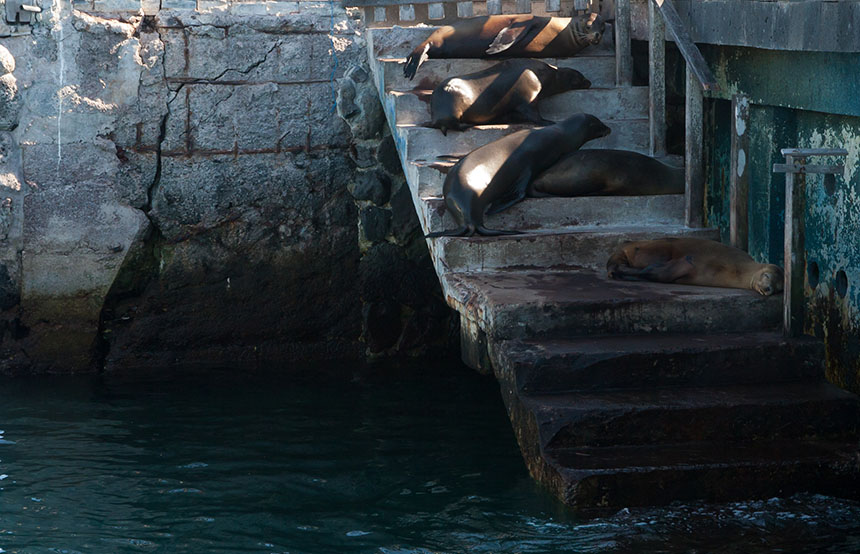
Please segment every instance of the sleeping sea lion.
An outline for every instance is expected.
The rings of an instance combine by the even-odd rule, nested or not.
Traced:
[[[606,25],[598,14],[590,13],[570,18],[558,17],[540,17],[527,14],[513,15],[493,15],[469,18],[438,28],[407,57],[403,72],[407,78],[412,79],[420,65],[429,58],[479,58],[491,56],[508,57],[567,57],[572,56],[587,46],[599,43]]]
[[[516,231],[487,229],[483,225],[484,212],[489,208],[488,213],[497,213],[524,199],[530,180],[567,153],[576,150],[587,141],[607,135],[612,131],[593,115],[578,113],[559,123],[543,128],[518,131],[474,150],[454,165],[446,176],[443,187],[446,206],[459,225],[457,229],[428,233],[427,238],[443,236],[471,236],[477,233],[488,236],[520,233]]]
[[[529,188],[528,194],[533,197],[556,196],[567,197],[588,196],[684,194],[685,189],[685,175],[684,168],[671,166],[645,155],[630,151],[603,149],[590,149],[575,152],[564,157],[536,178]]]
[[[770,295],[783,290],[785,273],[778,265],[756,263],[745,251],[711,240],[688,238],[665,238],[624,243],[607,261],[608,277],[616,279],[645,280],[658,282],[733,288],[752,289],[763,295]]]
[[[431,126],[442,130],[445,135],[448,129],[463,130],[464,124],[481,124],[497,121],[507,115],[506,122],[529,122],[546,125],[554,123],[541,117],[534,104],[538,100],[569,90],[588,88],[591,84],[580,72],[569,68],[558,68],[538,60],[514,59],[504,61],[485,70],[469,74],[446,79],[433,91],[430,104],[432,117]]]

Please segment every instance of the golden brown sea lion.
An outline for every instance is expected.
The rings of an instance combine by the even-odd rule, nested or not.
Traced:
[[[420,66],[427,58],[479,58],[492,56],[505,57],[567,57],[572,56],[587,46],[599,43],[606,25],[598,14],[590,13],[571,18],[555,17],[540,17],[527,14],[513,15],[492,15],[464,19],[437,29],[408,56],[404,68],[404,75],[411,80]]]
[[[457,229],[434,232],[425,236],[429,238],[443,236],[471,236],[477,233],[488,236],[520,234],[516,231],[488,229],[483,226],[484,212],[497,213],[522,200],[526,194],[527,187],[532,178],[551,165],[563,155],[577,149],[587,141],[607,135],[612,131],[597,118],[591,114],[578,113],[561,122],[547,127],[519,131],[487,144],[471,152],[454,165],[448,173],[443,185],[443,192],[447,208],[459,225]]]
[[[785,273],[778,265],[756,263],[745,251],[711,240],[688,238],[665,238],[624,243],[607,261],[608,277],[618,279],[645,280],[670,283],[733,288],[752,289],[763,295],[770,295],[783,290]]]
[[[529,188],[528,195],[534,197],[555,196],[566,197],[591,196],[684,194],[685,189],[684,168],[667,165],[654,158],[630,151],[603,149],[590,149],[575,152],[564,157],[536,178]]]
[[[474,125],[500,121],[503,117],[506,122],[529,122],[545,125],[555,123],[541,117],[534,103],[549,96],[574,89],[590,88],[591,84],[580,72],[569,68],[558,68],[538,60],[522,59],[514,59],[504,61],[482,71],[446,79],[433,91],[430,104],[432,117],[431,126],[442,130],[445,135],[448,129],[461,130],[469,124]]]

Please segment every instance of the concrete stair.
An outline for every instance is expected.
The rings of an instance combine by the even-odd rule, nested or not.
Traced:
[[[683,195],[625,197],[531,198],[485,220],[487,227],[522,231],[514,236],[428,239],[428,246],[448,304],[460,314],[463,359],[474,368],[496,374],[523,456],[533,476],[571,507],[587,512],[694,499],[722,500],[788,494],[798,491],[855,494],[860,490],[860,460],[857,445],[860,404],[854,396],[823,381],[823,345],[810,338],[787,340],[778,332],[782,319],[782,297],[762,297],[751,291],[608,280],[604,264],[613,250],[624,241],[671,236],[719,239],[718,230],[685,227]],[[368,42],[372,71],[424,233],[455,227],[442,197],[442,184],[456,157],[529,125],[487,124],[446,135],[421,125],[429,121],[429,94],[444,78],[487,68],[497,60],[427,60],[412,82],[402,76],[403,59],[434,27],[406,28],[370,28]],[[556,121],[580,111],[592,113],[613,129],[609,136],[584,146],[649,152],[648,87],[616,87],[614,49],[610,31],[603,42],[574,57],[544,61],[581,71],[592,83],[592,89],[569,92],[541,101],[541,115]]]

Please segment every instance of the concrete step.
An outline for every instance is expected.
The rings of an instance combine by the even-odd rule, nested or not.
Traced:
[[[620,334],[632,335],[661,333],[696,334],[776,330],[782,323],[782,295],[764,297],[750,290],[670,284],[609,280],[602,271],[551,268],[541,269],[529,269],[439,274],[448,304],[487,333],[491,340],[565,338]],[[563,248],[559,248],[561,260],[567,255]],[[519,246],[526,250],[530,244],[526,243]],[[608,250],[600,256],[609,258]]]
[[[406,152],[405,159],[409,161],[431,160],[443,155],[465,155],[477,148],[519,130],[533,128],[529,125],[517,124],[482,125],[473,127],[461,132],[449,132],[446,137],[437,129],[415,125],[405,125],[397,124],[397,134],[405,138]],[[649,121],[644,119],[605,120],[602,122],[612,129],[612,133],[605,137],[587,142],[582,148],[606,148],[630,150],[647,154],[649,147]]]
[[[367,37],[369,50],[374,58],[404,58],[436,30],[439,26],[402,27],[395,26],[391,27],[379,27],[367,29]],[[614,31],[611,23],[607,23],[601,42],[596,45],[588,46],[577,54],[583,56],[605,56],[614,57]],[[416,76],[416,80],[421,78],[424,67],[422,65]]]
[[[489,271],[522,266],[546,268],[562,265],[605,271],[606,262],[615,249],[625,241],[644,240],[669,236],[719,239],[715,229],[691,229],[681,225],[662,225],[646,226],[642,225],[620,226],[601,225],[593,226],[584,225],[557,230],[553,229],[535,229],[533,221],[525,234],[495,237],[441,237],[428,241],[435,258],[443,261],[445,267],[437,267],[437,273]],[[496,221],[489,217],[486,224],[493,225]],[[514,211],[509,220],[522,213]],[[435,224],[431,221],[422,221],[422,225]],[[527,212],[530,208],[521,208]],[[504,212],[497,216],[505,216]]]
[[[552,230],[559,231],[590,227],[600,228],[672,225],[681,226],[684,222],[684,195],[657,195],[653,196],[581,197],[577,198],[528,198],[500,213],[484,217],[486,225],[492,228],[526,230]],[[456,223],[447,210],[444,199],[440,197],[421,198],[425,232],[456,228]]]
[[[410,80],[403,76],[403,67],[406,58],[381,58],[376,61],[383,74],[384,91],[397,90],[425,89],[432,90],[448,77],[469,74],[488,69],[502,60],[478,59],[430,59],[425,62],[414,79]],[[609,88],[615,86],[616,73],[614,56],[592,56],[584,55],[567,58],[548,58],[540,60],[551,65],[575,69],[591,81],[592,87]]]
[[[815,438],[842,440],[856,436],[860,422],[860,401],[854,394],[822,381],[817,383],[794,383],[697,387],[674,387],[522,396],[520,401],[534,420],[538,435],[534,438],[544,451],[555,448],[661,444],[694,441],[735,441]]]
[[[746,499],[762,499],[808,492],[855,498],[860,492],[860,457],[856,443],[818,440],[779,440],[738,443],[717,442],[560,449],[549,452],[546,459],[526,459],[534,475],[543,474],[543,480],[563,502],[584,514],[597,515],[624,507],[660,505],[675,501],[703,500],[713,502],[723,502]]]
[[[522,394],[543,394],[578,391],[683,386],[720,386],[738,384],[757,384],[799,381],[813,382],[823,379],[823,341],[809,337],[787,339],[779,332],[747,332],[697,335],[680,334],[585,337],[569,339],[506,341],[493,346],[491,354],[496,375],[500,381],[513,387]]]
[[[575,90],[555,95],[539,102],[538,107],[542,116],[553,121],[560,121],[576,113],[583,112],[592,114],[604,121],[615,120],[644,119],[648,117],[648,87],[622,87],[620,88],[596,88]],[[424,124],[432,120],[429,104],[432,90],[414,90],[412,91],[392,91],[388,93],[394,98],[398,124]]]

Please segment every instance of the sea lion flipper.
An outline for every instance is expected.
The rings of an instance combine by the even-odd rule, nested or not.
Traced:
[[[413,79],[419,67],[429,58],[428,53],[430,47],[430,43],[424,43],[423,46],[418,47],[406,58],[406,62],[404,66],[404,76],[410,80]]]
[[[523,120],[541,126],[553,125],[556,122],[543,118],[540,114],[536,106],[532,104],[522,104],[517,109],[515,113],[517,115]]]
[[[505,230],[491,229],[481,226],[476,226],[476,232],[482,236],[491,236],[514,235],[518,235],[523,233],[515,230]]]
[[[532,176],[532,172],[530,168],[525,168],[514,184],[510,193],[503,197],[491,203],[486,212],[487,215],[492,215],[501,212],[519,202],[526,197],[526,192]]]
[[[525,36],[532,25],[532,20],[522,24],[517,24],[503,28],[496,36],[485,52],[488,56],[498,54],[510,48]]]

